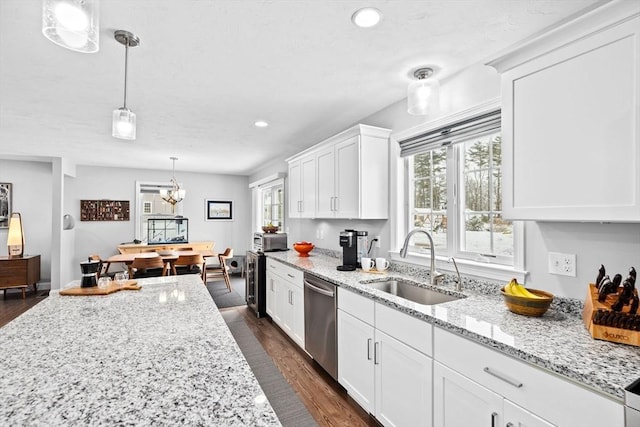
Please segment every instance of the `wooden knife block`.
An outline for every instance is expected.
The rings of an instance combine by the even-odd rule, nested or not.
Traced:
[[[593,323],[594,314],[599,310],[604,310],[611,311],[611,305],[618,299],[618,294],[609,294],[604,302],[598,301],[598,289],[594,284],[590,284],[584,305],[583,314],[583,322],[593,338],[603,340],[635,346],[640,346],[640,331],[611,326],[607,326]],[[620,313],[624,316],[634,316],[629,314],[630,305],[625,305]]]

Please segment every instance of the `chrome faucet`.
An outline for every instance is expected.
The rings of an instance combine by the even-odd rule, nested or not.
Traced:
[[[461,276],[459,272],[455,258],[451,257],[450,257],[448,261],[453,263],[457,274],[458,280],[457,284],[456,285],[456,291],[462,291],[462,281]]]
[[[408,246],[410,239],[414,234],[419,233],[423,233],[428,237],[430,244],[430,282],[433,286],[437,285],[438,280],[444,276],[443,274],[439,273],[435,270],[435,252],[434,243],[432,237],[426,230],[422,229],[414,229],[409,232],[405,238],[402,248],[400,251],[400,255],[402,258],[406,258]]]

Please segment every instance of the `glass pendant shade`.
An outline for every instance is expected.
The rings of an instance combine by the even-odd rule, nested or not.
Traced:
[[[74,51],[85,53],[94,53],[99,51],[99,0],[42,0],[42,32],[46,38],[61,46]]]
[[[11,214],[9,224],[9,228],[7,238],[8,253],[9,257],[19,257],[23,256],[24,241],[24,237],[20,213],[15,212]]]
[[[113,111],[112,130],[112,136],[117,138],[129,140],[136,140],[136,114],[126,108],[120,108]]]
[[[418,77],[418,79],[410,83],[408,87],[407,101],[408,103],[408,113],[414,115],[427,115],[437,113],[439,109],[439,82],[435,79],[428,78],[423,76],[422,78]]]

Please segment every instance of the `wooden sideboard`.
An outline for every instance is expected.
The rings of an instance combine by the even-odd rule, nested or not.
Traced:
[[[37,284],[40,279],[40,255],[27,255],[17,258],[10,258],[7,256],[0,256],[0,290],[3,290],[6,297],[6,289],[13,288],[21,288],[23,299],[25,296],[25,290],[29,285],[33,285],[35,290],[37,290]]]
[[[141,244],[124,244],[118,246],[118,250],[121,254],[125,254],[149,252],[154,252],[162,250],[193,250],[198,251],[213,250],[214,242],[210,241],[208,242],[203,242],[178,243],[174,244],[157,244],[153,245]]]

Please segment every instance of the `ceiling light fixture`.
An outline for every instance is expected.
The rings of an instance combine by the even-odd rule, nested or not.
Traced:
[[[363,28],[369,28],[375,26],[380,22],[382,18],[382,14],[378,9],[370,7],[366,7],[356,11],[351,18],[352,22],[357,26]]]
[[[269,126],[269,123],[263,120],[258,120],[254,122],[255,127],[264,128]]]
[[[124,103],[122,107],[113,111],[112,122],[112,136],[121,139],[132,140],[136,140],[136,115],[132,111],[128,109],[126,104],[127,88],[128,54],[129,47],[135,47],[139,45],[140,41],[138,37],[128,31],[118,30],[113,34],[116,40],[125,46],[125,57],[124,92]]]
[[[99,49],[99,0],[42,0],[42,32],[45,37],[56,44],[71,50],[84,53],[96,53]]]
[[[436,79],[430,78],[433,73],[433,68],[419,68],[412,74],[417,80],[411,82],[408,87],[408,94],[407,98],[408,104],[408,113],[414,115],[424,115],[436,113],[439,107],[439,83]]]
[[[186,192],[185,190],[180,188],[175,178],[175,161],[179,159],[176,157],[169,157],[173,162],[173,170],[172,177],[170,181],[171,185],[171,189],[160,189],[160,195],[164,201],[169,202],[172,206],[172,211],[176,212],[175,211],[175,205],[183,200],[185,196]]]

